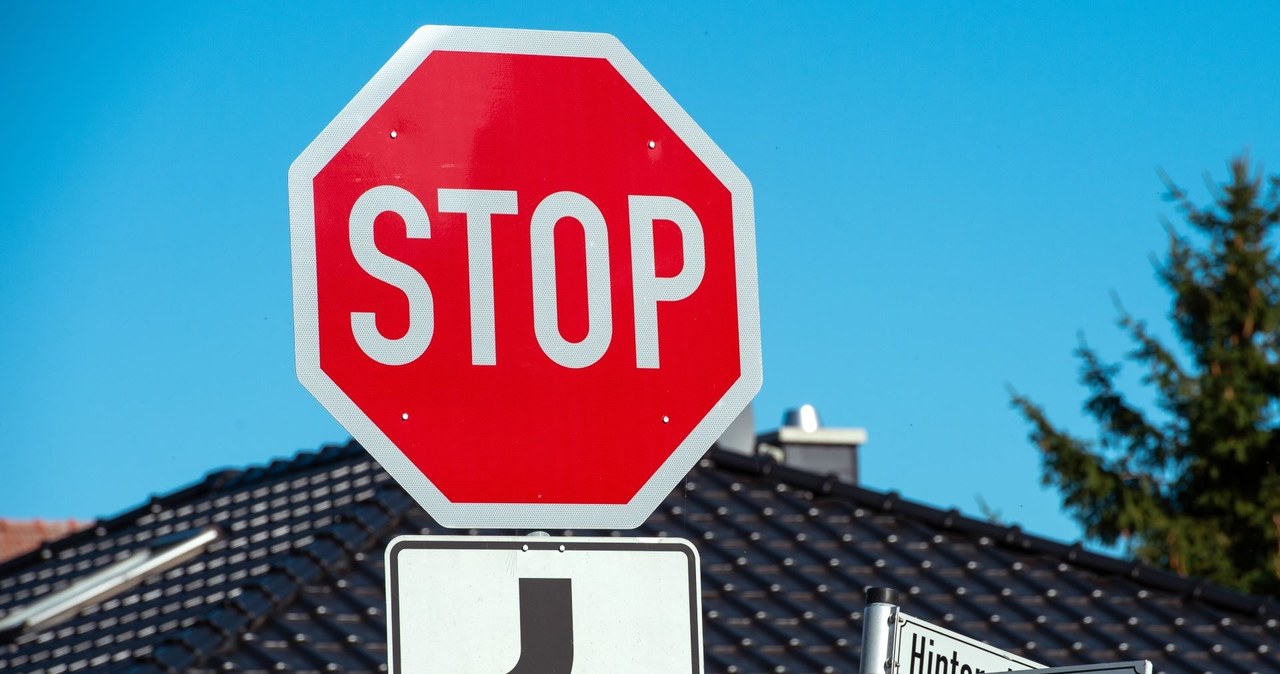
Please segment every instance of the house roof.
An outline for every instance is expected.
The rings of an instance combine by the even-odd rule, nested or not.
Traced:
[[[1161,672],[1279,672],[1280,604],[1035,536],[903,498],[714,447],[644,525],[633,532],[565,532],[596,535],[678,536],[694,541],[701,553],[706,671],[736,674],[857,671],[865,587],[880,586],[901,590],[903,611],[1052,666],[1149,658]],[[52,625],[0,635],[0,670],[10,672],[132,671],[137,672],[293,671],[378,672],[387,666],[383,550],[395,535],[454,532],[436,525],[356,443],[347,443],[259,467],[210,473],[204,479],[0,565],[0,620],[92,574],[121,563],[158,539],[215,528],[221,535],[200,553]]]
[[[42,542],[58,538],[74,531],[85,527],[87,523],[74,520],[44,520],[40,519],[24,520],[0,519],[0,562],[4,561],[38,548]]]

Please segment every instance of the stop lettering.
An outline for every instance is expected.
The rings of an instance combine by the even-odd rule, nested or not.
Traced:
[[[582,194],[566,191],[549,195],[534,209],[529,226],[532,278],[532,295],[535,335],[545,355],[563,367],[580,368],[596,364],[609,346],[613,333],[607,227],[599,208]],[[632,284],[637,367],[659,368],[657,303],[685,299],[701,284],[705,266],[702,227],[693,211],[684,203],[670,197],[628,195],[632,267]],[[408,303],[408,326],[402,336],[389,337],[379,332],[374,312],[353,312],[351,316],[353,336],[366,355],[384,365],[404,365],[419,359],[427,349],[435,332],[433,294],[424,277],[411,266],[377,250],[373,235],[375,219],[384,213],[394,213],[404,222],[406,237],[427,239],[431,236],[430,219],[423,204],[404,188],[383,184],[362,194],[352,209],[349,225],[352,254],[367,274],[403,291]],[[517,215],[517,195],[514,191],[439,189],[439,211],[466,215],[468,286],[470,305],[471,364],[496,365],[492,234],[494,214]],[[586,273],[586,335],[574,342],[561,333],[556,270],[555,229],[562,218],[573,218],[582,229],[587,245],[580,265]],[[679,273],[670,277],[656,276],[654,226],[659,220],[674,223],[681,233],[683,265]]]

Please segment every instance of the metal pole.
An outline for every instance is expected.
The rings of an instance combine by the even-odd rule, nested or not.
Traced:
[[[863,629],[860,674],[893,674],[891,658],[892,658],[897,615],[899,609],[897,605],[899,593],[891,588],[869,587],[866,591],[866,604],[863,614]]]

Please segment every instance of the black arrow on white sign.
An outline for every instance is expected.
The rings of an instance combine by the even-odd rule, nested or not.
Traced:
[[[515,666],[508,674],[570,674],[573,662],[573,630],[571,580],[562,578],[520,578],[519,584],[520,628],[520,656]]]

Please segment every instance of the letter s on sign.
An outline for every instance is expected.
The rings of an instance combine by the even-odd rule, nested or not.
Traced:
[[[378,331],[374,312],[351,312],[351,323],[353,334],[360,348],[372,359],[382,364],[396,366],[410,363],[422,355],[430,343],[434,330],[434,303],[430,288],[420,273],[408,264],[387,255],[377,249],[374,240],[374,222],[381,213],[391,212],[400,216],[405,222],[407,238],[430,238],[430,224],[426,210],[419,200],[404,188],[381,184],[366,191],[355,202],[349,218],[349,241],[352,252],[359,266],[373,277],[397,288],[405,294],[409,304],[409,322],[407,332],[399,338],[388,338]]]

